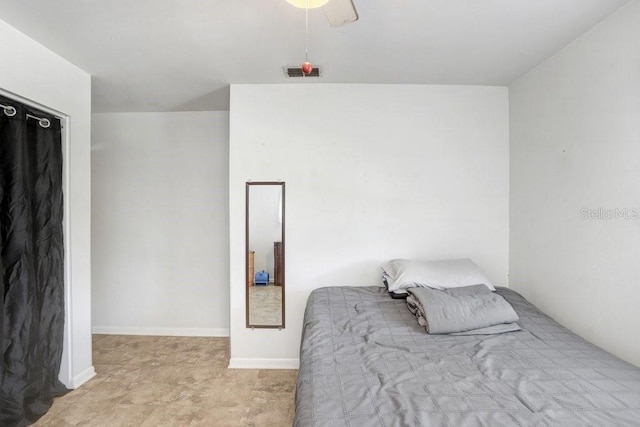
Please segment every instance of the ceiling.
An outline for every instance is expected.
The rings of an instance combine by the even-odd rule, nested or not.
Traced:
[[[622,6],[630,0],[353,0],[361,17],[358,22],[339,28],[330,27],[321,9],[311,10],[309,18],[309,59],[322,67],[322,78],[286,78],[282,66],[302,64],[305,56],[305,13],[280,0],[0,0],[0,18],[92,75],[93,112],[106,112],[225,110],[229,109],[229,83],[373,83],[507,85],[530,70]]]

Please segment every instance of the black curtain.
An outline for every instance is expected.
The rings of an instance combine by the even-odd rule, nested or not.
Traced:
[[[61,124],[59,120],[47,114],[27,107],[4,97],[0,97],[0,104],[10,108],[0,107],[0,266],[2,280],[0,328],[1,332],[0,353],[2,357],[0,364],[0,426],[22,426],[31,424],[47,412],[55,396],[62,395],[68,391],[58,379],[63,345],[64,312],[63,217]],[[51,125],[47,128],[43,127],[44,122],[27,115],[48,119]]]

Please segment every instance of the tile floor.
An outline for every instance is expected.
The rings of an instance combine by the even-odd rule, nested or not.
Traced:
[[[79,388],[56,400],[48,413],[37,422],[35,426],[154,426],[291,426],[293,419],[296,370],[227,370],[229,358],[229,338],[162,337],[95,335],[93,362],[98,375]]]

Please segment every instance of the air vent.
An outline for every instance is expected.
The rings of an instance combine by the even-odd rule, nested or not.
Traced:
[[[311,73],[307,75],[303,74],[301,67],[285,66],[284,70],[287,77],[321,77],[321,72],[320,67],[314,67]]]

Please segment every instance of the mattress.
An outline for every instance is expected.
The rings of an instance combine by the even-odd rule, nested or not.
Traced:
[[[636,426],[640,424],[640,369],[627,363],[580,338],[541,312],[516,292],[502,287],[496,290],[516,309],[522,330],[496,335],[470,336],[429,335],[417,323],[402,300],[391,299],[382,287],[328,287],[314,290],[309,297],[305,313],[296,396],[295,426],[457,426]]]

